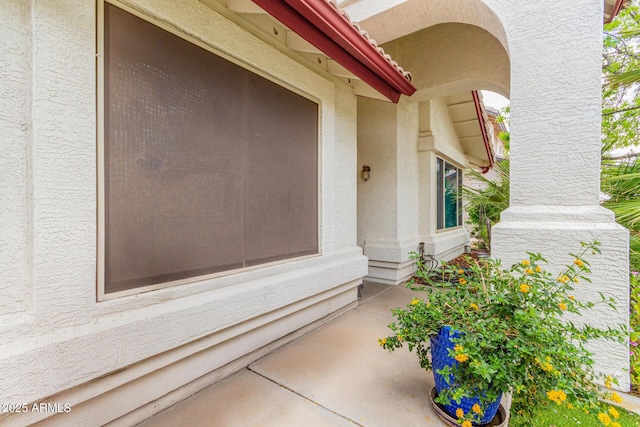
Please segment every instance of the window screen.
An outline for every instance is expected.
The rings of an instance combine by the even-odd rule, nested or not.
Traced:
[[[109,293],[310,254],[318,253],[318,105],[307,99],[121,9],[105,2],[104,144],[105,293]]]

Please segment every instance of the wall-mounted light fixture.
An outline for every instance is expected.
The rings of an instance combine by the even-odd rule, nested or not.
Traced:
[[[362,171],[361,172],[361,176],[362,180],[367,181],[370,179],[370,170],[371,170],[369,166],[363,165]]]

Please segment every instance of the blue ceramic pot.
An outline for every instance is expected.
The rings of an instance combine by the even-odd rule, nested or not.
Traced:
[[[430,338],[433,370],[437,394],[441,394],[445,390],[455,387],[455,382],[452,374],[448,384],[445,377],[436,371],[448,366],[455,367],[458,363],[453,357],[449,356],[449,349],[454,350],[454,344],[450,339],[460,337],[460,332],[452,329],[448,326],[444,326],[437,335]],[[478,397],[472,398],[462,398],[459,404],[454,401],[447,405],[443,405],[446,412],[455,417],[456,409],[461,408],[466,415],[471,411],[474,404],[478,404],[482,406]],[[502,395],[500,395],[497,399],[484,408],[483,416],[479,424],[480,425],[489,423],[495,416],[499,407]]]

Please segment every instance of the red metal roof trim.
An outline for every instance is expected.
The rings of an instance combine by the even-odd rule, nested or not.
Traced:
[[[340,64],[393,102],[397,102],[402,94],[410,96],[417,90],[412,84],[410,74],[406,72],[380,48],[355,24],[350,21],[336,5],[326,0],[251,0],[256,4],[306,40]]]
[[[482,136],[486,151],[488,156],[489,164],[488,166],[483,168],[482,173],[487,173],[493,165],[495,161],[488,134],[486,128],[484,118],[484,114],[481,102],[477,91],[472,91],[472,95]]]
[[[613,21],[613,20],[618,14],[622,8],[626,0],[617,0],[612,10],[612,12],[610,16],[603,23],[607,24]]]

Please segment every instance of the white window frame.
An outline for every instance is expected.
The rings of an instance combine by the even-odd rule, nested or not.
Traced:
[[[436,197],[436,230],[439,232],[447,231],[459,228],[463,226],[463,207],[461,194],[462,180],[463,177],[461,168],[453,163],[448,161],[436,155],[436,183],[435,187]],[[446,201],[444,184],[445,182],[445,171],[448,167],[456,169],[457,177],[456,185],[457,189],[456,218],[456,225],[446,227]]]

